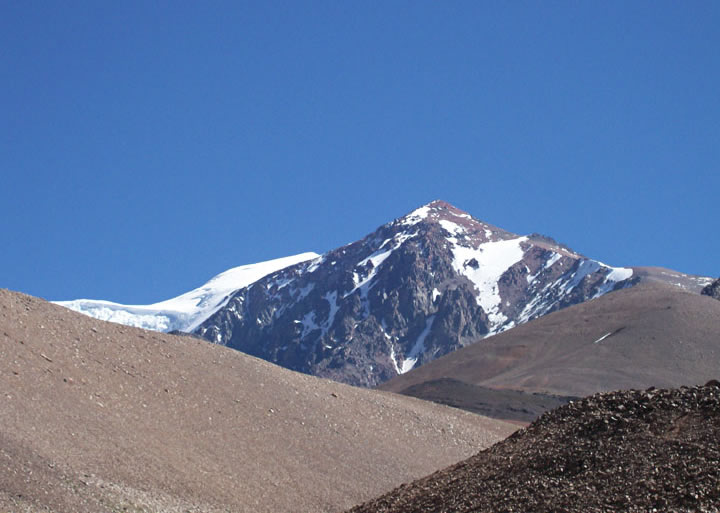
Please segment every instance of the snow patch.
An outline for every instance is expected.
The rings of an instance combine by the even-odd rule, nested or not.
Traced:
[[[615,289],[618,282],[629,279],[633,274],[633,270],[629,268],[611,267],[601,262],[593,260],[586,259],[581,261],[578,268],[564,287],[566,293],[571,292],[585,277],[602,269],[610,270],[605,277],[603,283],[598,287],[596,292],[592,298],[596,298]]]
[[[337,302],[337,291],[333,291],[325,294],[324,298],[329,304],[330,309],[327,321],[324,323],[323,330],[323,336],[333,324],[337,313],[339,309]]]
[[[466,230],[465,228],[451,221],[445,220],[444,219],[439,221],[439,223],[442,227],[444,229],[452,235],[459,235],[465,232]]]
[[[390,356],[391,362],[392,362],[397,374],[401,374],[401,371],[397,361],[395,350],[391,343],[391,349]]]
[[[343,295],[343,298],[348,297],[360,288],[363,299],[367,297],[367,293],[370,283],[376,275],[379,268],[395,250],[399,248],[404,242],[415,235],[415,233],[408,233],[402,232],[397,234],[392,239],[386,239],[376,251],[369,256],[359,262],[356,267],[361,269],[361,271],[353,270],[353,278],[354,288]],[[362,273],[366,270],[361,268],[366,267],[369,262],[372,266],[367,275],[363,277]],[[392,247],[386,248],[389,242],[393,242]]]
[[[593,342],[593,344],[597,344],[612,335],[615,332],[610,332],[602,336]]]
[[[321,255],[316,255],[315,259],[311,260],[310,264],[304,272],[308,273],[312,273],[316,271],[320,266],[325,261],[326,257],[325,255],[319,256]]]
[[[506,316],[500,312],[501,299],[499,293],[498,283],[502,275],[513,265],[522,259],[524,254],[521,244],[528,240],[526,236],[513,239],[482,243],[475,249],[452,244],[453,260],[452,265],[456,272],[468,278],[475,286],[478,292],[476,300],[486,313],[490,322],[490,331],[507,320]]]
[[[429,206],[425,205],[415,210],[409,214],[404,217],[400,219],[400,224],[403,225],[412,226],[427,218],[430,213],[431,209]]]
[[[561,259],[562,255],[558,253],[553,252],[553,254],[545,263],[543,267],[543,269],[547,269],[553,265],[558,261]]]
[[[432,327],[435,317],[434,315],[427,318],[425,327],[423,331],[420,335],[407,356],[404,360],[399,370],[399,374],[403,374],[411,370],[415,365],[419,357],[424,353],[425,349],[424,343]]]
[[[309,334],[314,331],[320,328],[316,322],[316,315],[314,311],[310,311],[312,312],[307,313],[300,322],[303,326],[303,330],[300,338],[303,339]]]

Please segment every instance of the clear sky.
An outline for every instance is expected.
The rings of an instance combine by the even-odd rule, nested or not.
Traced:
[[[443,199],[486,221],[520,234],[540,232],[611,265],[659,265],[694,274],[720,275],[718,224],[720,217],[720,2],[606,1],[362,1],[96,2],[2,2],[0,9],[0,286],[51,299],[95,298],[130,303],[150,303],[185,292],[230,267],[308,251],[323,252],[362,237],[380,225],[434,199]]]

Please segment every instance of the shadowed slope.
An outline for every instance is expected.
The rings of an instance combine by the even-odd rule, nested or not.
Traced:
[[[706,296],[685,292],[674,286],[657,283],[644,283],[632,288],[616,291],[596,299],[540,318],[452,353],[381,385],[381,389],[401,392],[410,387],[448,377],[473,385],[575,396],[582,396],[597,392],[623,388],[668,387],[703,383],[714,376],[720,366],[720,303]]]
[[[12,511],[143,511],[335,511],[352,506],[405,481],[452,463],[509,434],[514,429],[506,424],[409,398],[354,388],[292,372],[231,350],[188,337],[177,337],[99,321],[29,296],[0,289],[0,509]]]
[[[535,419],[544,412],[562,405],[577,397],[525,392],[506,389],[494,389],[470,384],[450,378],[441,378],[437,380],[428,381],[413,385],[403,390],[402,394],[462,409],[486,416],[515,422],[524,425]]]

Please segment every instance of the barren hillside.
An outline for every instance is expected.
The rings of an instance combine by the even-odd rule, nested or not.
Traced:
[[[101,511],[245,511],[249,512],[338,511],[463,458],[512,433],[513,426],[407,397],[356,388],[291,372],[252,357],[193,338],[161,334],[99,321],[26,295],[0,289],[0,510],[16,511],[96,512]]]

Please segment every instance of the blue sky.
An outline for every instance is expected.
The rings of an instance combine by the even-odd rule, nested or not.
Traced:
[[[444,199],[479,218],[517,233],[541,232],[611,265],[659,265],[695,274],[720,275],[717,192],[720,188],[720,2],[667,2],[319,1],[275,2],[4,2],[0,10],[0,236],[0,286],[51,299],[99,298],[128,303],[151,303],[189,290],[229,267],[307,251],[322,252],[360,238],[384,223],[434,199]]]

